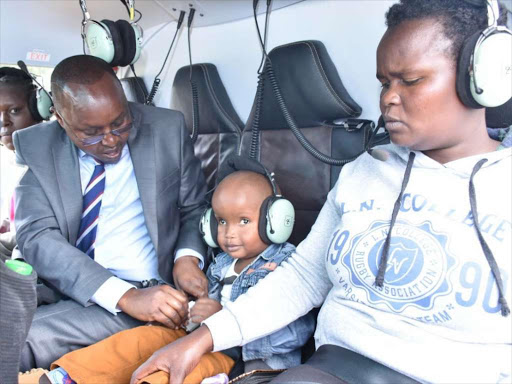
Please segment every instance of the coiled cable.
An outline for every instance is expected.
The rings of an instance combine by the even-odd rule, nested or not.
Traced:
[[[300,130],[288,109],[283,98],[270,60],[268,60],[265,67],[266,72],[275,97],[283,116],[286,121],[289,128],[303,147],[314,157],[318,160],[324,163],[335,166],[342,166],[356,159],[357,157],[368,149],[369,142],[365,144],[365,148],[356,156],[345,159],[337,159],[324,154],[317,150],[307,139]]]
[[[145,101],[145,105],[152,105],[153,100],[158,90],[161,80],[159,77],[163,70],[167,61],[173,46],[178,33],[183,21],[185,15],[185,11],[181,11],[177,24],[177,27],[173,38],[161,68],[155,77],[152,85],[151,90]]]

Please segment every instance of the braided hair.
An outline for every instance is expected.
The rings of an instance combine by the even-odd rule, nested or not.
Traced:
[[[32,78],[28,74],[21,70],[16,68],[8,67],[0,67],[0,86],[8,86],[17,88],[24,91],[26,95],[28,104],[28,99],[32,91],[37,88],[33,83]]]

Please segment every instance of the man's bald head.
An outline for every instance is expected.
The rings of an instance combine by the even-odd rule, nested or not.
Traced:
[[[127,100],[119,80],[106,62],[93,56],[80,55],[68,58],[59,63],[52,74],[52,89],[54,101],[56,119],[76,147],[103,163],[116,163],[120,159],[122,150],[128,139],[131,125],[133,120]],[[129,127],[121,134],[108,134],[117,129]]]
[[[119,79],[116,76],[110,65],[100,58],[88,55],[77,55],[65,59],[56,66],[51,77],[51,87],[53,100],[57,109],[61,108],[67,97],[72,96],[79,98],[81,94],[86,94],[89,88],[101,81],[109,82],[109,86],[114,87],[124,95]]]

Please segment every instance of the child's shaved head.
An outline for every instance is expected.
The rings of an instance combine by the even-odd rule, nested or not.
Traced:
[[[272,188],[268,179],[264,176],[255,172],[243,170],[245,171],[237,171],[228,175],[220,182],[213,195],[212,204],[216,198],[218,199],[220,195],[225,194],[230,196],[238,194],[245,194],[252,199],[258,200],[258,204],[261,204],[267,197],[272,195]]]

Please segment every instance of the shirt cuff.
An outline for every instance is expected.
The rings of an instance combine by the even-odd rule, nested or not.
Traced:
[[[111,313],[115,315],[119,312],[122,312],[116,307],[120,299],[128,290],[132,288],[136,288],[135,286],[125,281],[113,276],[106,280],[98,289],[91,298],[90,301],[102,307]]]
[[[201,323],[208,327],[212,336],[214,346],[213,352],[222,351],[235,346],[241,346],[243,339],[238,324],[233,314],[228,309],[223,309],[205,320]]]
[[[176,251],[174,262],[175,262],[180,258],[186,256],[191,256],[195,257],[199,259],[199,265],[198,263],[199,269],[203,270],[204,264],[204,257],[198,252],[192,249],[188,248],[183,248]]]

